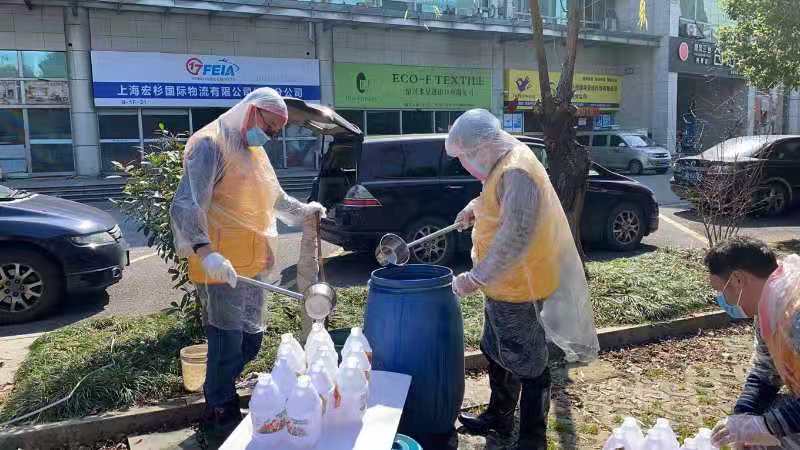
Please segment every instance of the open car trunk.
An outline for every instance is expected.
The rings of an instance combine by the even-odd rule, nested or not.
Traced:
[[[337,114],[331,109],[324,106],[308,103],[298,99],[285,98],[289,116],[289,123],[301,125],[325,136],[323,143],[321,167],[319,175],[313,186],[310,199],[317,201],[328,207],[341,201],[350,187],[356,183],[357,165],[360,154],[363,133],[358,127]]]

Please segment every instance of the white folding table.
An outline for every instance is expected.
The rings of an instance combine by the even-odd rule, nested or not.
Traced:
[[[330,429],[325,429],[315,450],[391,450],[411,382],[411,376],[391,372],[371,371],[368,406],[363,418],[362,424],[358,425],[330,427]],[[223,444],[219,450],[286,450],[270,447],[252,440],[252,422],[249,413]]]

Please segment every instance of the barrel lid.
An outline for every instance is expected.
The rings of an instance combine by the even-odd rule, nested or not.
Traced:
[[[369,284],[372,286],[396,289],[427,289],[444,287],[452,284],[453,273],[450,268],[442,266],[427,264],[409,264],[401,266],[390,266],[381,268],[372,272]]]

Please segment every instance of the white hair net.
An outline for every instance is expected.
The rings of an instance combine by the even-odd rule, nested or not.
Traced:
[[[276,262],[271,240],[277,234],[276,217],[290,225],[299,225],[308,214],[325,211],[320,205],[303,203],[284,193],[263,147],[248,147],[246,133],[249,128],[269,126],[273,132],[286,125],[288,116],[286,104],[277,92],[269,88],[261,88],[254,91],[229,110],[190,137],[184,151],[184,172],[171,205],[170,214],[175,243],[179,255],[189,258],[189,277],[198,288],[207,323],[220,328],[257,332],[263,330],[263,291],[241,284],[234,289],[207,275],[195,251],[200,246],[209,245],[210,249],[230,261],[238,275],[266,279]]]
[[[501,123],[493,114],[483,109],[473,109],[462,114],[454,123],[445,142],[446,151],[449,156],[459,158],[465,168],[477,178],[482,180],[486,178],[491,169],[499,159],[520,142],[501,128]]]

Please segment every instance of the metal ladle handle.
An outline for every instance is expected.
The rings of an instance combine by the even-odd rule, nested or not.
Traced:
[[[422,243],[439,237],[457,229],[460,225],[459,223],[455,223],[437,231],[420,238],[406,245],[410,248]]]
[[[300,301],[304,301],[304,297],[302,294],[289,290],[267,283],[246,277],[242,276],[238,276],[236,280],[276,293],[281,294]]]

